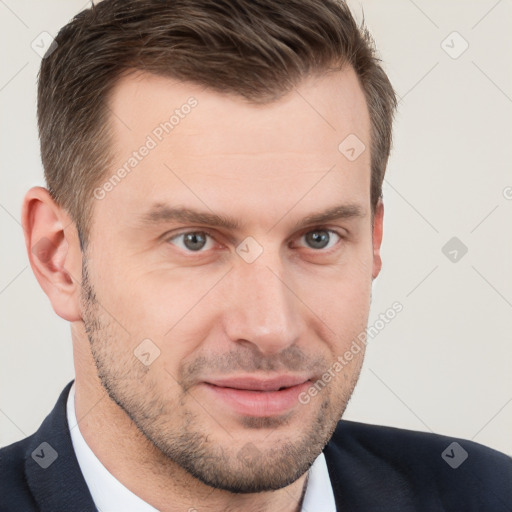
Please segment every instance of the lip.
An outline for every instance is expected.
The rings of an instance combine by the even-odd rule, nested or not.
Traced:
[[[311,384],[310,380],[303,376],[295,376],[284,375],[271,378],[263,379],[249,376],[220,379],[213,379],[200,383],[206,392],[236,413],[247,416],[256,417],[266,417],[284,414],[300,403],[298,399],[300,393],[306,390]]]

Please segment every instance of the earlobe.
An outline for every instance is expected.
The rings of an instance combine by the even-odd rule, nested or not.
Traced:
[[[42,187],[32,187],[25,196],[22,209],[22,223],[29,260],[35,276],[43,290],[50,300],[54,311],[63,318],[71,322],[81,320],[80,305],[81,254],[77,231],[74,224],[67,213],[55,202],[47,190]]]
[[[379,199],[375,209],[374,217],[372,238],[373,242],[373,264],[372,279],[375,279],[379,274],[381,270],[382,266],[382,262],[380,252],[383,234],[383,224],[384,206],[382,200],[383,199]]]

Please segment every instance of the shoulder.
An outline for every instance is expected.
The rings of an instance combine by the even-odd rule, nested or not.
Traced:
[[[31,493],[25,477],[25,461],[28,449],[33,435],[0,449],[0,476],[2,500],[0,502],[0,511],[23,510],[29,511],[37,509],[36,505]]]
[[[431,502],[432,510],[440,509],[453,510],[445,504],[463,503],[467,510],[483,510],[484,505],[489,510],[510,510],[512,506],[512,458],[502,453],[472,441],[435,434],[342,420],[338,425],[330,441],[324,450],[330,471],[335,478],[344,477],[365,481],[380,491],[382,487],[393,490],[412,503],[421,496]],[[347,465],[351,467],[347,473]]]
[[[67,504],[71,501],[66,497],[71,494],[69,489],[83,489],[85,482],[81,484],[81,474],[74,453],[66,417],[66,402],[73,380],[62,391],[53,409],[46,417],[35,433],[21,440],[0,449],[0,512],[24,511],[29,512],[41,510],[66,510],[70,512],[75,509]],[[86,501],[88,492],[83,491],[81,497]],[[52,464],[58,458],[59,464]],[[73,486],[68,484],[73,481]],[[66,506],[60,506],[64,502]]]
[[[500,452],[473,441],[432,433],[422,432],[387,426],[368,424],[345,420],[341,420],[338,425],[331,439],[334,444],[344,445],[349,442],[372,450],[376,455],[380,454],[392,457],[397,457],[407,459],[413,458],[420,454],[429,458],[444,460],[455,458],[448,466],[460,465],[471,457],[476,458],[481,462],[490,461],[501,464],[508,468],[512,467],[512,458]],[[457,447],[465,448],[468,457],[464,457],[464,452]],[[443,455],[444,450],[454,444],[447,453]],[[454,450],[454,457],[450,452]]]

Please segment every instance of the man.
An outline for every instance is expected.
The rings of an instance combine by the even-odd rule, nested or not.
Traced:
[[[383,213],[381,188],[391,143],[391,125],[396,102],[392,87],[376,59],[369,34],[358,28],[345,4],[333,0],[204,2],[197,0],[106,0],[83,12],[62,29],[42,64],[39,82],[38,113],[42,156],[48,188],[34,187],[25,196],[22,218],[32,269],[57,314],[71,323],[76,379],[67,385],[53,410],[34,435],[1,450],[2,510],[89,511],[242,511],[512,510],[512,462],[504,455],[469,441],[340,420],[360,374],[373,280],[380,274]]]

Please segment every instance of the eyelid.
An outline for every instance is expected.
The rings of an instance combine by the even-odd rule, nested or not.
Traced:
[[[208,229],[202,228],[188,228],[181,231],[174,233],[167,233],[163,235],[164,241],[169,242],[181,236],[191,233],[201,233],[212,239],[215,243],[219,243],[214,235]],[[199,251],[186,251],[189,253],[195,253],[199,254],[203,252],[208,252],[201,250]]]
[[[168,231],[159,237],[165,241],[169,240],[184,234],[193,233],[203,233],[214,239],[216,242],[219,237],[231,243],[236,244],[236,239],[233,237],[226,234],[219,234],[218,230],[212,228],[204,227],[193,227],[179,228],[175,229],[177,230]]]
[[[301,233],[294,238],[301,238],[305,235],[311,232],[320,231],[325,231],[338,236],[340,240],[344,240],[347,235],[340,232],[341,228],[336,229],[325,226],[314,226],[306,228],[300,232]],[[335,249],[339,242],[334,245],[334,246],[326,250],[322,249],[318,249],[308,248],[315,252],[321,254],[327,254]]]
[[[331,232],[336,234],[342,238],[348,236],[348,231],[340,226],[318,225],[309,226],[304,228],[299,232],[301,237],[303,234],[315,231],[326,231]]]

